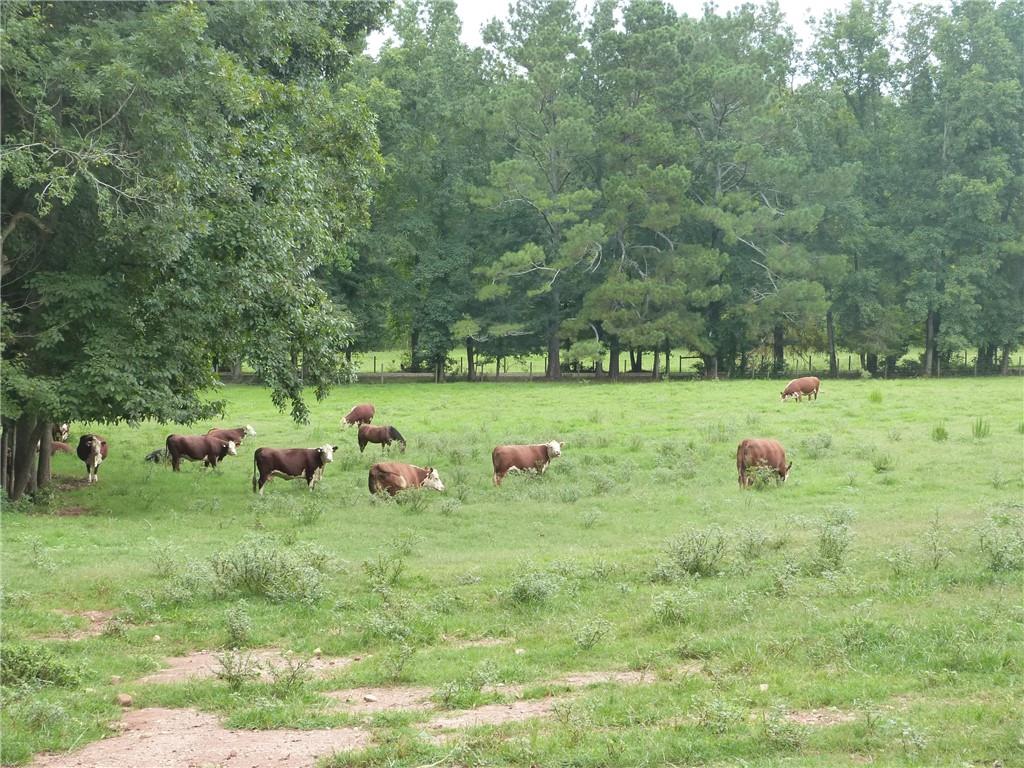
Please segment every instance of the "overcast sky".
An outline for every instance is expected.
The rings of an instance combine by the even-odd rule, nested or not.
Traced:
[[[509,0],[456,0],[462,23],[462,40],[471,46],[478,46],[482,43],[480,29],[494,16],[507,17]],[[808,21],[811,16],[819,18],[828,10],[838,10],[847,8],[850,0],[779,0],[780,7],[801,41],[801,47],[805,47],[813,35]],[[703,15],[703,0],[667,0],[677,11],[697,19]],[[742,4],[742,0],[720,0],[714,4],[721,14],[731,10]],[[577,0],[576,4],[582,18],[586,20],[593,5],[592,0]],[[384,38],[383,34],[371,35],[368,48],[371,54],[376,54]]]

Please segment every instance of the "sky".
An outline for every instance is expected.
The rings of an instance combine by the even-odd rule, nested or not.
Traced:
[[[481,28],[495,16],[506,17],[510,0],[457,0],[458,11],[462,21],[462,41],[473,47],[481,45]],[[845,9],[849,4],[849,0],[779,0],[779,5],[800,41],[803,49],[813,36],[809,21],[812,16],[819,18],[827,11]],[[703,15],[704,0],[667,0],[677,11],[697,19]],[[743,0],[719,0],[714,4],[720,13],[725,13],[741,5]],[[368,51],[374,56],[385,38],[384,33],[376,33],[368,40]],[[586,0],[576,0],[577,9],[585,20],[588,16],[593,3]]]

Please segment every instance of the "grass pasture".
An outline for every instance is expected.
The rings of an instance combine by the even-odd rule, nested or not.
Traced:
[[[1021,380],[824,381],[819,401],[781,403],[779,382],[608,384],[402,384],[337,388],[304,425],[293,425],[260,387],[226,387],[227,427],[251,423],[259,432],[213,473],[187,463],[180,474],[142,461],[170,433],[206,430],[153,424],[92,428],[109,439],[111,452],[94,487],[65,482],[41,507],[5,504],[2,515],[3,763],[20,765],[38,752],[71,750],[110,734],[121,713],[114,696],[131,693],[134,707],[192,707],[217,714],[232,729],[317,728],[361,724],[372,733],[372,747],[327,758],[328,766],[507,765],[511,766],[800,765],[1024,765],[1024,605],[1024,430]],[[520,685],[525,700],[555,695],[559,703],[546,717],[462,730],[442,744],[423,736],[424,710],[392,711],[363,718],[330,707],[324,693],[359,686],[429,687],[436,710],[463,710],[511,699],[499,686]],[[170,656],[234,646],[364,658],[324,678],[138,683]],[[366,470],[381,454],[376,445],[359,454],[354,431],[337,426],[352,403],[374,402],[378,424],[395,424],[410,442],[402,461],[438,467],[446,492],[411,492],[396,502],[369,497]],[[316,491],[275,478],[260,499],[251,492],[252,454],[257,445],[315,447],[329,441],[340,447]],[[789,483],[745,492],[737,487],[734,452],[740,438],[776,436],[794,463]],[[543,442],[564,439],[563,453],[543,477],[510,475],[499,490],[491,485],[490,449],[500,442]],[[570,691],[558,680],[571,672],[644,670],[644,685],[602,682]],[[58,454],[54,470],[62,478],[84,479],[81,461]],[[106,611],[102,634],[82,637],[84,611]],[[89,426],[73,423],[73,443]],[[481,637],[503,642],[467,646]]]

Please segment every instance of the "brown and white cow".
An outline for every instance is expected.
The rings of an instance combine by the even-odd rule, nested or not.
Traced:
[[[241,446],[243,441],[246,436],[255,436],[256,432],[253,427],[247,425],[243,427],[233,428],[211,428],[205,435],[227,441],[233,441],[236,446]]]
[[[753,484],[753,478],[747,476],[747,469],[755,467],[766,467],[775,471],[781,482],[785,483],[792,465],[791,461],[787,466],[786,461],[785,449],[777,440],[764,438],[760,439],[755,438],[742,440],[737,449],[736,460],[738,475],[738,481],[741,488],[746,488]]]
[[[51,426],[51,434],[53,442],[61,442],[66,443],[70,435],[70,422],[62,422]]]
[[[310,492],[321,478],[326,464],[333,462],[333,453],[338,447],[327,444],[318,448],[311,449],[301,448],[290,448],[280,449],[264,447],[257,449],[254,454],[254,472],[252,482],[252,490],[262,495],[264,487],[273,476],[280,477],[289,480],[304,476]]]
[[[375,494],[385,492],[394,497],[400,490],[419,487],[428,488],[438,491],[444,491],[445,487],[436,469],[395,462],[376,463],[369,469],[368,484],[370,492]]]
[[[341,420],[342,427],[347,427],[359,424],[370,424],[375,413],[375,409],[373,405],[369,403],[365,403],[354,406]]]
[[[71,448],[67,442],[57,441],[51,441],[51,455],[55,455],[57,452],[66,453],[71,453]]]
[[[101,436],[90,434],[81,436],[76,450],[77,456],[86,464],[88,483],[98,482],[98,471],[100,464],[108,457],[108,444]]]
[[[173,471],[180,471],[180,463],[183,458],[192,461],[203,461],[205,466],[214,467],[228,455],[237,456],[235,443],[231,440],[224,440],[206,435],[178,435],[172,434],[167,437],[166,442],[167,453],[171,460]]]
[[[810,399],[812,395],[816,401],[820,385],[820,378],[809,376],[795,379],[789,382],[786,387],[781,393],[781,398],[783,402],[790,397],[795,397],[799,402],[804,394]]]
[[[369,443],[380,443],[383,452],[385,448],[390,446],[392,442],[398,442],[400,446],[400,450],[404,453],[406,449],[406,441],[402,435],[392,426],[376,426],[368,424],[361,424],[358,429],[358,442],[361,454],[364,450],[365,446]]]
[[[495,447],[492,452],[493,476],[493,481],[496,486],[500,486],[502,480],[509,471],[536,471],[540,473],[545,472],[551,459],[560,456],[563,443],[556,441],[551,441],[545,444],[521,445],[504,445]]]

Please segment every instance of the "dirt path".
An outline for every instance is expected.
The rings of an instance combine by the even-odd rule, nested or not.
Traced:
[[[351,657],[312,657],[308,659],[276,649],[255,649],[257,650],[233,652],[248,659],[248,663],[263,681],[271,680],[275,669],[286,671],[289,663],[295,664],[302,663],[309,674],[320,677],[326,677],[333,673],[367,657],[363,656]],[[169,667],[135,680],[139,683],[177,683],[195,679],[207,679],[215,677],[222,666],[217,657],[227,653],[222,651],[199,651],[186,656],[164,659]]]

